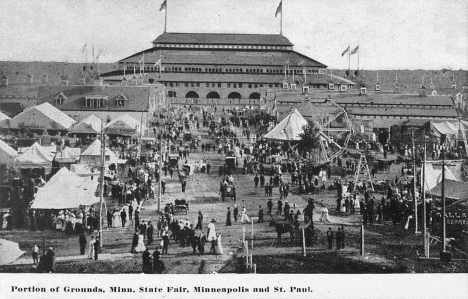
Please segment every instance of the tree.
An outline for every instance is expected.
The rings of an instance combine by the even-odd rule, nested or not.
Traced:
[[[313,121],[309,120],[307,125],[303,127],[304,132],[299,135],[301,139],[299,143],[297,148],[300,155],[304,157],[310,156],[311,152],[319,148],[320,146],[320,134],[319,136],[320,129],[317,123]]]

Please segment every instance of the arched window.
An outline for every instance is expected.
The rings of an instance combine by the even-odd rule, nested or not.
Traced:
[[[192,91],[189,91],[186,95],[185,97],[188,98],[199,98],[199,96],[196,92]]]
[[[241,97],[241,95],[237,92],[231,92],[228,96],[229,99],[240,99]]]
[[[207,94],[206,98],[214,98],[219,99],[220,97],[220,95],[216,92],[211,92]]]
[[[261,93],[255,92],[251,94],[250,93],[249,99],[260,99],[261,95],[259,94]]]

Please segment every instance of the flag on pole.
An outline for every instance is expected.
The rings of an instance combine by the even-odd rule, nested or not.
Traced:
[[[344,56],[350,49],[349,45],[347,48],[347,49],[342,52],[342,56]]]
[[[357,53],[359,49],[359,45],[351,51],[350,55],[356,54]]]
[[[167,8],[167,0],[163,0],[165,1],[161,4],[160,11],[162,11],[162,10]]]
[[[275,15],[276,18],[277,16],[277,15],[281,13],[282,15],[282,0],[281,0],[277,8]]]

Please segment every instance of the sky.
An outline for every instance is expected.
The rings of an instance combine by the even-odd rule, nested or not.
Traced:
[[[283,0],[283,34],[295,45],[294,50],[325,64],[330,68],[348,68],[348,59],[340,55],[349,45],[353,48],[359,45],[359,68],[364,69],[468,69],[468,1],[463,0]],[[115,62],[134,53],[151,47],[151,42],[164,31],[164,11],[158,11],[163,0],[24,0],[7,1],[0,1],[0,60],[29,61],[54,61],[85,62],[86,56],[82,51],[86,43],[90,62],[94,45],[95,55],[101,51],[99,62]],[[251,33],[280,34],[280,15],[274,16],[280,0],[168,0],[167,32]],[[351,68],[357,68],[357,55],[352,55]]]

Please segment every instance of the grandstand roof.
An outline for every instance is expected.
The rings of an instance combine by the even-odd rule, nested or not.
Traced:
[[[216,33],[163,33],[154,40],[153,43],[176,44],[211,44],[234,45],[261,45],[284,46],[294,46],[285,36],[274,34],[238,34]]]
[[[121,60],[121,63],[133,64],[138,65],[144,53],[144,57],[145,65],[154,65],[161,57],[161,62],[163,67],[168,64],[184,64],[207,65],[214,65],[253,66],[258,65],[273,66],[278,66],[283,67],[289,59],[289,66],[312,67],[326,68],[327,66],[315,60],[295,51],[267,51],[263,50],[229,49],[184,49],[178,48],[161,50],[158,48],[152,48],[134,54]]]

